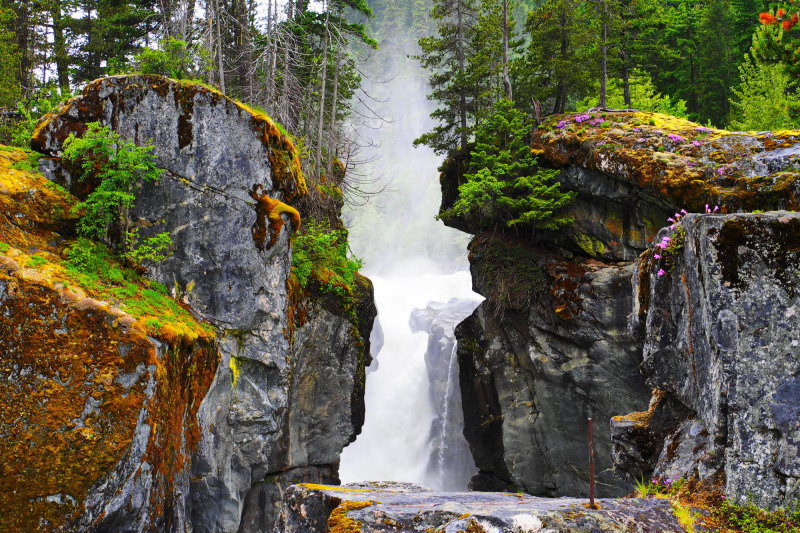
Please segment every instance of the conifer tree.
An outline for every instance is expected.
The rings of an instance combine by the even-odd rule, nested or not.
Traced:
[[[440,123],[431,131],[417,138],[413,143],[429,145],[436,153],[444,153],[456,149],[466,149],[470,132],[468,121],[470,114],[470,102],[473,91],[468,74],[468,57],[470,53],[470,44],[474,30],[473,23],[477,15],[475,0],[433,0],[433,8],[429,16],[437,22],[437,35],[421,38],[419,42],[421,52],[417,57],[424,68],[432,71],[429,77],[430,89],[429,99],[437,102],[440,106],[430,115]]]
[[[573,218],[562,215],[559,211],[574,199],[576,193],[562,190],[556,178],[558,171],[540,168],[531,153],[528,144],[530,125],[526,123],[524,113],[514,108],[513,103],[507,100],[501,100],[496,105],[495,112],[486,119],[477,130],[475,148],[471,151],[464,184],[459,187],[459,196],[452,209],[444,212],[440,216],[445,219],[456,216],[471,216],[483,227],[509,227],[528,228],[534,235],[537,229],[555,230],[572,222]]]

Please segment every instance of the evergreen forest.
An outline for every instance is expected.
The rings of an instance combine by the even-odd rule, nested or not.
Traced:
[[[598,107],[628,108],[669,113],[711,126],[755,130],[797,126],[797,60],[791,33],[793,21],[762,0],[324,0],[3,0],[0,4],[0,107],[3,111],[3,136],[6,143],[24,144],[35,119],[87,82],[104,75],[138,72],[202,81],[271,115],[300,141],[310,174],[331,173],[334,158],[355,165],[359,146],[368,143],[355,131],[354,122],[380,120],[379,107],[366,87],[392,70],[393,53],[411,54],[425,70],[438,124],[416,140],[443,154],[473,141],[479,125],[492,114],[499,99],[508,99],[532,121],[548,114]]]

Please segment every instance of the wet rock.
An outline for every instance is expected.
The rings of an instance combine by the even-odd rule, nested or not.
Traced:
[[[369,486],[365,485],[337,487],[304,484],[290,487],[286,494],[287,507],[277,530],[283,533],[306,533],[356,530],[364,532],[413,532],[422,530],[442,533],[462,531],[491,533],[602,532],[678,533],[684,530],[677,521],[667,500],[651,499],[597,500],[599,509],[589,509],[587,500],[567,499],[545,499],[518,494],[461,492],[443,493],[394,484]]]
[[[515,286],[512,291],[528,291],[533,303],[528,311],[497,310],[490,299],[496,286],[484,284],[487,272],[495,269],[493,256],[475,248],[492,244],[475,240],[470,258],[477,290],[490,298],[457,328],[459,367],[465,418],[465,433],[479,472],[470,485],[477,490],[521,490],[539,496],[581,495],[588,493],[586,418],[594,419],[600,495],[619,496],[630,492],[631,480],[611,470],[610,435],[606,432],[611,416],[645,408],[650,394],[639,371],[642,338],[629,332],[626,318],[632,307],[630,284],[632,265],[608,265],[596,261],[570,262],[537,250],[531,252],[527,269],[540,268],[545,275],[540,286]]]

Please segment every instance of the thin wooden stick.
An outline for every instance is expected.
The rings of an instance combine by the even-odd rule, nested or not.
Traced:
[[[595,472],[594,457],[593,434],[593,427],[592,418],[588,418],[588,434],[589,456],[589,507],[593,509],[596,508],[595,501]]]

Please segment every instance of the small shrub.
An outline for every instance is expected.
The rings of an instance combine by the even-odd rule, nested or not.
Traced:
[[[145,48],[133,58],[133,69],[144,74],[158,75],[176,79],[203,78],[211,63],[211,58],[206,49],[196,44],[190,46],[187,42],[172,38],[166,38],[159,41],[159,49]],[[114,70],[118,72],[128,69],[128,65],[123,63],[115,66]]]
[[[28,258],[27,265],[33,268],[37,268],[43,264],[49,262],[45,258],[38,255],[32,255]]]
[[[11,128],[11,143],[16,146],[25,148],[29,148],[32,134],[37,124],[45,114],[54,110],[61,104],[63,98],[58,87],[52,83],[41,88],[30,99],[17,103],[17,111],[24,117]]]
[[[0,242],[0,253],[5,253],[10,249],[10,245],[6,243],[2,242]]]
[[[172,246],[173,242],[169,233],[165,232],[160,233],[152,237],[146,238],[140,243],[139,228],[134,228],[126,233],[126,249],[128,250],[124,255],[133,262],[138,263],[145,261],[160,262],[170,255],[168,249]]]
[[[673,479],[668,477],[658,476],[648,480],[642,479],[636,481],[636,492],[639,497],[644,498],[655,496],[669,496],[678,494],[685,488],[686,482],[684,478]]]
[[[347,233],[343,230],[334,230],[323,224],[309,221],[303,227],[303,231],[294,237],[292,247],[292,271],[303,289],[315,284],[324,292],[335,293],[348,305],[353,293],[356,273],[362,266],[361,259],[348,254]]]
[[[64,143],[63,158],[66,162],[80,166],[79,180],[94,179],[100,181],[95,190],[88,195],[85,201],[79,203],[72,209],[81,216],[78,225],[78,232],[80,236],[98,239],[104,236],[110,226],[115,223],[120,224],[123,235],[127,229],[127,212],[135,200],[135,188],[142,181],[156,181],[160,178],[162,171],[156,167],[152,145],[138,146],[132,142],[124,139],[117,133],[95,122],[89,123],[86,133],[80,138],[71,133]]]
[[[737,505],[724,500],[720,506],[715,510],[715,515],[729,526],[745,533],[800,533],[800,508],[791,511],[779,510],[771,512],[763,510],[752,504],[742,505]]]

